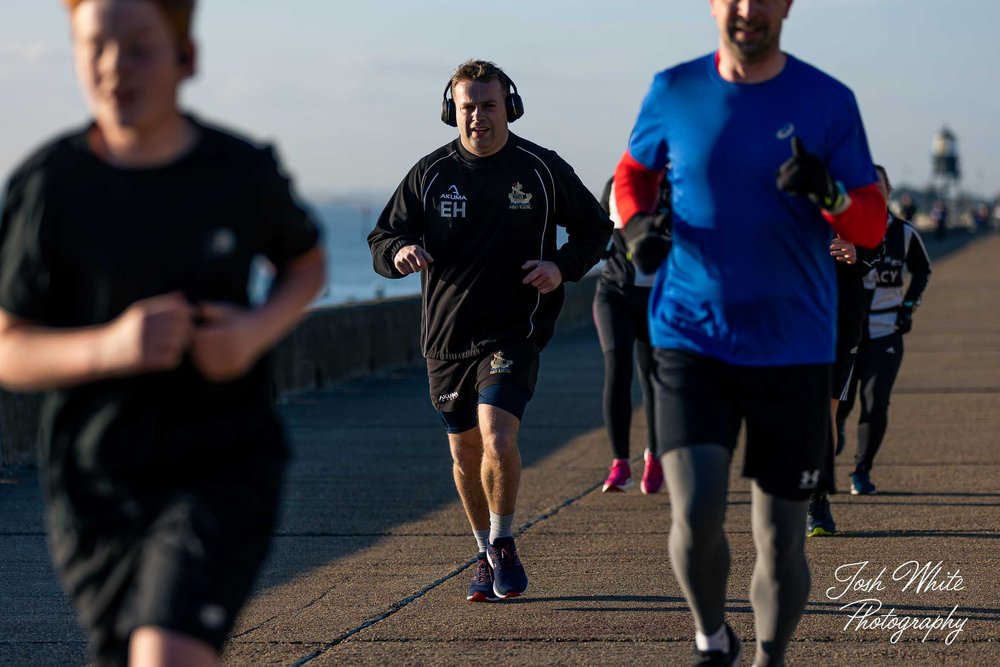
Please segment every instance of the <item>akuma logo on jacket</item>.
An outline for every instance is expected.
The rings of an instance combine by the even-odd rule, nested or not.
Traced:
[[[445,218],[466,218],[466,206],[467,198],[460,193],[456,185],[452,184],[446,192],[440,195],[438,208],[441,216]]]

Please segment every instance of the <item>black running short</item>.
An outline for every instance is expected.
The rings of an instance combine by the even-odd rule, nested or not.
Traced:
[[[742,475],[754,479],[765,492],[781,498],[806,499],[815,491],[832,490],[833,450],[830,444],[830,366],[826,364],[770,367],[737,366],[691,352],[658,348],[654,350],[653,377],[658,456],[678,447],[701,445],[718,445],[734,452],[741,426],[745,424],[747,446]]]
[[[259,453],[233,451],[227,461],[206,462],[197,477],[201,483],[172,486],[168,479],[161,489],[146,489],[141,496],[131,494],[126,510],[87,525],[64,521],[50,522],[49,537],[56,569],[89,637],[91,653],[97,665],[127,665],[129,635],[139,627],[154,626],[198,639],[220,651],[245,600],[249,596],[256,574],[266,554],[275,524],[286,454],[282,445]],[[63,508],[53,505],[49,515],[65,517]]]
[[[512,399],[512,405],[497,405],[520,418],[524,405],[533,396],[539,368],[539,347],[535,344],[527,341],[505,342],[480,355],[466,359],[452,360],[427,359],[427,365],[431,402],[441,415],[450,433],[464,432],[477,424],[477,407],[481,400],[480,394],[488,387],[500,384],[515,386],[522,391],[510,393],[487,392],[486,395]]]

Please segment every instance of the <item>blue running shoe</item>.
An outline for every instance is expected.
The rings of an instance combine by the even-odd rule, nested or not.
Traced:
[[[806,533],[807,537],[832,536],[836,534],[836,527],[833,519],[829,501],[826,493],[816,493],[811,497],[807,515],[807,528]]]
[[[477,567],[468,589],[467,600],[473,602],[491,602],[499,599],[494,592],[494,582],[493,571],[488,562],[486,553],[482,552],[477,555]]]
[[[871,482],[869,471],[863,470],[856,470],[850,475],[851,485],[851,495],[866,495],[876,493],[876,486]]]
[[[489,564],[493,569],[493,590],[496,596],[500,598],[508,599],[520,596],[528,589],[528,579],[517,553],[513,538],[497,538],[487,549],[487,557]]]
[[[692,665],[695,667],[730,667],[736,665],[740,665],[742,657],[742,643],[738,636],[734,633],[727,622],[725,625],[729,641],[729,650],[724,652],[720,650],[706,651],[695,650]]]

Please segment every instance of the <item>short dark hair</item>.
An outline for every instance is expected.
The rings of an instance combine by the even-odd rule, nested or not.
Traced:
[[[884,166],[875,163],[874,167],[884,178],[890,192],[892,189],[891,183],[887,172]]]
[[[501,68],[494,63],[488,61],[471,59],[464,62],[455,69],[450,81],[450,87],[453,91],[454,85],[460,81],[487,82],[493,80],[499,81],[503,90],[505,99],[508,95],[511,86],[509,77],[505,74]]]

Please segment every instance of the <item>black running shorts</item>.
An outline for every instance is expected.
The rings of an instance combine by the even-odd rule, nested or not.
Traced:
[[[690,352],[656,348],[654,352],[653,380],[658,456],[675,448],[696,445],[718,445],[734,452],[741,426],[745,423],[747,444],[742,475],[754,479],[765,492],[786,499],[807,499],[812,492],[832,490],[833,452],[830,442],[830,366],[826,364],[772,367],[736,366]]]
[[[488,387],[499,384],[511,384],[523,389],[529,399],[534,393],[539,367],[539,347],[535,344],[527,341],[503,342],[499,347],[467,359],[451,360],[427,359],[430,399],[436,410],[447,415],[446,424],[476,424],[476,414],[481,392]]]
[[[178,488],[151,489],[128,503],[129,510],[92,525],[50,525],[49,534],[55,566],[87,632],[96,665],[127,665],[129,635],[139,627],[154,626],[198,639],[220,651],[242,605],[250,593],[257,571],[265,556],[276,521],[285,456],[283,448],[257,455],[233,452],[235,456],[215,470],[202,470],[201,483]]]

